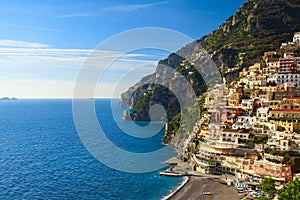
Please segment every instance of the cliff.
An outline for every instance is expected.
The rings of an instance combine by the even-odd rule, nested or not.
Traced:
[[[156,104],[160,104],[165,106],[169,130],[166,134],[165,138],[165,142],[169,143],[175,136],[178,131],[177,126],[180,121],[180,116],[183,112],[178,101],[169,88],[185,88],[182,85],[182,78],[174,76],[174,73],[170,73],[164,66],[166,65],[180,73],[188,82],[192,87],[196,95],[199,96],[207,90],[209,78],[203,76],[212,73],[203,71],[199,74],[199,69],[195,69],[194,63],[199,58],[204,66],[208,64],[210,56],[217,66],[219,71],[227,82],[234,80],[242,69],[247,67],[259,60],[264,52],[273,50],[279,48],[282,42],[290,41],[294,33],[300,30],[300,0],[249,0],[241,6],[234,15],[228,18],[218,29],[186,46],[176,52],[169,55],[166,59],[159,61],[155,73],[144,78],[139,82],[127,90],[121,97],[120,105],[131,109],[131,116],[133,120],[141,120],[146,121],[150,120],[149,114],[149,106]],[[193,123],[199,119],[191,117],[187,130],[191,128]],[[205,54],[199,46],[201,46],[208,52],[209,56],[204,56],[206,60],[200,58]],[[188,91],[183,91],[187,99],[191,97],[192,93]],[[146,84],[150,82],[159,84]],[[202,104],[199,102],[199,108]],[[162,83],[165,87],[160,86]]]
[[[218,29],[207,35],[201,38],[198,42],[212,55],[214,60],[219,67],[220,71],[226,76],[229,68],[234,68],[238,71],[258,61],[264,52],[278,49],[283,42],[290,41],[294,33],[295,32],[300,30],[300,0],[249,0],[239,8],[235,14],[227,19]],[[227,78],[230,81],[237,76],[230,77],[231,72]]]

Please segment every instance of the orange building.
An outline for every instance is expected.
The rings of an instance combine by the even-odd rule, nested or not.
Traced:
[[[274,179],[275,180],[283,182],[287,182],[292,180],[292,175],[291,166],[282,164],[278,164],[267,161],[255,161],[253,167],[253,169],[254,173],[263,177],[268,176]]]

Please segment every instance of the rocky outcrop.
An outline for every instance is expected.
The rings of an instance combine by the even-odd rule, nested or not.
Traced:
[[[228,69],[235,68],[238,72],[243,68],[247,67],[258,61],[265,51],[269,51],[279,48],[282,42],[290,41],[291,37],[295,32],[300,30],[300,2],[297,0],[249,0],[241,6],[234,15],[230,17],[216,30],[200,39],[200,44],[208,51],[212,54],[214,60],[225,77],[227,76]],[[239,56],[243,53],[243,57]]]
[[[145,77],[139,82],[127,90],[121,97],[120,106],[131,109],[130,115],[126,114],[125,119],[129,117],[134,120],[150,121],[149,109],[152,105],[159,104],[163,106],[166,110],[166,117],[169,122],[172,122],[174,118],[179,116],[181,108],[180,103],[172,90],[176,89],[177,92],[185,95],[179,95],[186,100],[191,98],[193,92],[198,96],[202,94],[207,88],[210,82],[220,81],[213,79],[215,73],[221,73],[228,83],[238,77],[239,71],[253,64],[260,59],[264,52],[279,48],[282,42],[290,41],[292,37],[293,33],[300,30],[300,2],[297,0],[249,0],[239,8],[235,14],[227,19],[218,29],[196,41],[192,42],[176,52],[171,54],[165,59],[160,61],[157,66],[155,73]],[[174,136],[174,128],[170,123],[169,128],[171,131],[166,134],[165,141],[169,142]],[[189,84],[193,89],[193,91],[184,90]],[[219,70],[210,70],[215,63]],[[202,47],[207,50],[209,55],[207,56]],[[212,64],[209,58],[214,59]],[[187,82],[182,81],[184,77]],[[175,69],[175,72],[169,69]]]

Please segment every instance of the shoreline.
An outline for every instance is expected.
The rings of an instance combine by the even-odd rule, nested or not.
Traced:
[[[233,188],[232,188],[220,183],[219,181],[211,179],[210,177],[190,176],[184,176],[186,179],[183,183],[178,186],[175,190],[168,195],[160,199],[163,200],[173,200],[188,199],[213,200],[217,199],[232,200],[237,200],[239,199],[238,192]],[[208,192],[211,194],[207,195],[203,195],[202,192]]]
[[[189,182],[190,178],[186,176],[182,177],[185,179],[172,191],[170,192],[172,193],[168,194],[167,195],[162,197],[161,200],[169,200],[171,198],[177,193]]]
[[[166,195],[160,198],[162,200],[170,200],[193,199],[211,200],[215,199],[234,200],[239,200],[238,192],[234,188],[230,187],[224,182],[220,176],[216,175],[203,174],[190,170],[190,163],[186,163],[179,159],[174,157],[165,162],[165,164],[169,164],[171,167],[159,174],[166,176],[179,177],[183,177],[184,179],[175,189],[171,191]],[[205,196],[202,192],[206,193]]]

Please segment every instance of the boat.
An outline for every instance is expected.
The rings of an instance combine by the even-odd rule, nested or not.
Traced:
[[[201,192],[202,195],[211,195],[211,192]]]

